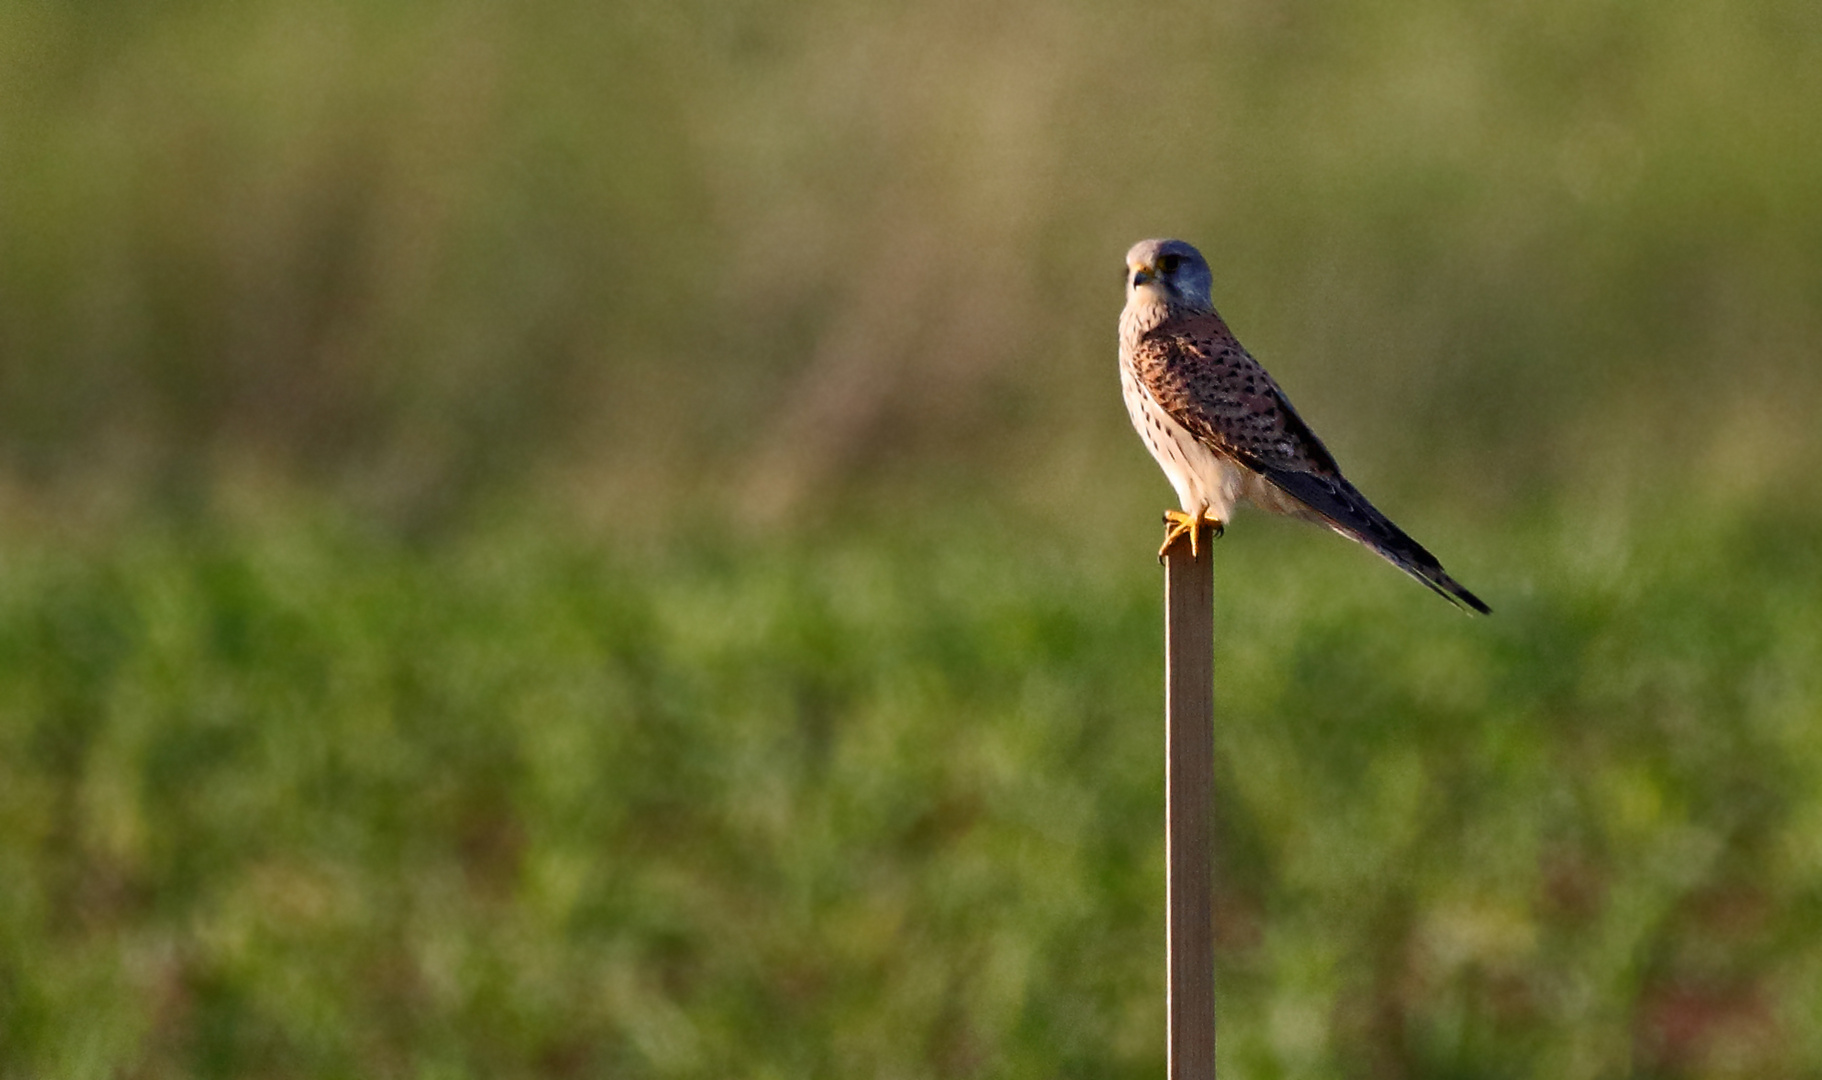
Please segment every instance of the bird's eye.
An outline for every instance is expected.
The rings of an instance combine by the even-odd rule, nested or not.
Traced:
[[[1174,254],[1167,254],[1160,257],[1158,261],[1159,270],[1165,274],[1172,274],[1176,272],[1181,262],[1181,256]]]

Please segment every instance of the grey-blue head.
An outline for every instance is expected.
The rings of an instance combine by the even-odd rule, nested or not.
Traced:
[[[1170,305],[1212,311],[1212,274],[1206,261],[1197,249],[1185,241],[1174,239],[1148,239],[1135,244],[1126,255],[1128,303],[1162,302]]]

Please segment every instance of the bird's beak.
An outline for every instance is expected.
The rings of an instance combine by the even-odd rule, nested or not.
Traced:
[[[1142,267],[1136,269],[1133,273],[1131,280],[1131,284],[1135,288],[1146,284],[1153,280],[1155,276],[1149,267]]]

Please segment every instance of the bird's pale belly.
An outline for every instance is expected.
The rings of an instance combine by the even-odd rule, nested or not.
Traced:
[[[1221,521],[1230,521],[1233,507],[1258,480],[1257,476],[1209,448],[1173,419],[1142,389],[1132,374],[1122,365],[1122,388],[1131,421],[1177,493],[1182,510],[1195,515],[1210,512]]]

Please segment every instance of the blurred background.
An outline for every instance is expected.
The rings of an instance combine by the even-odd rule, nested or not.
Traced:
[[[1267,1077],[1800,1077],[1822,1073],[1822,482],[1822,6],[1798,0],[1162,4],[800,1],[102,5],[19,1],[0,6],[0,1077],[1143,1077],[1164,1069],[1160,578],[1152,556],[1170,490],[1127,425],[1114,368],[1122,253],[1137,238],[1176,234],[1211,256],[1218,305],[1364,490],[1496,609],[1470,622],[1367,553],[1311,528],[1244,515],[1217,548],[1220,1058],[1224,1075]]]

